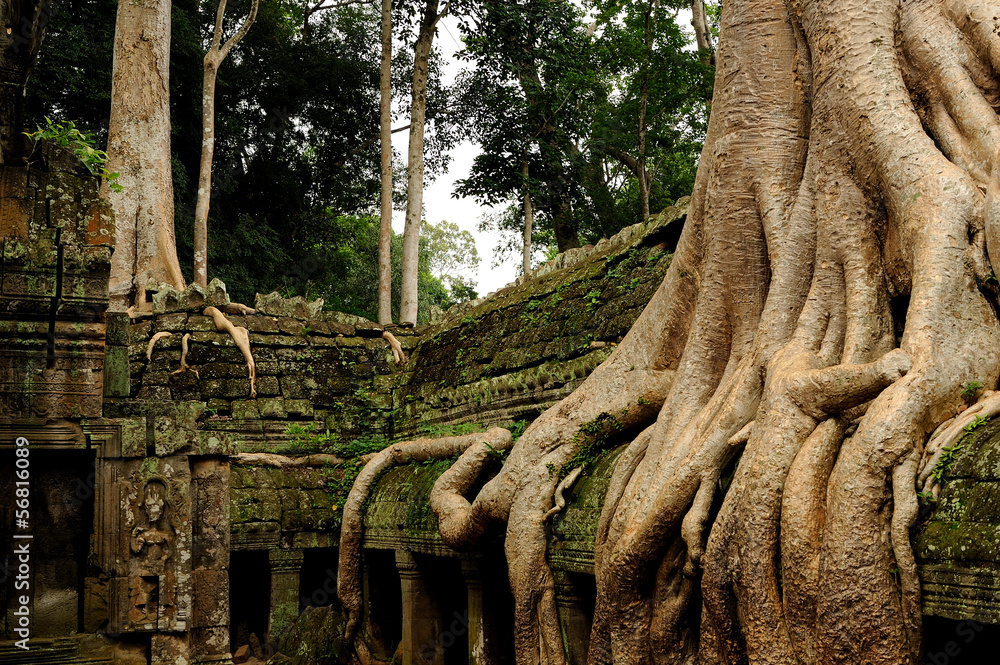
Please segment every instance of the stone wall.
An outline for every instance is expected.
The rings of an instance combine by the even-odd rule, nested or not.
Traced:
[[[574,390],[610,353],[613,347],[624,337],[662,281],[687,210],[687,199],[678,205],[591,248],[573,249],[476,305],[455,311],[444,322],[423,331],[395,400],[395,433],[409,434],[428,424],[474,422],[486,425],[533,418]]]
[[[971,619],[1000,625],[1000,421],[992,421],[975,428],[961,440],[953,461],[944,476],[945,481],[936,506],[925,507],[925,516],[914,535],[915,554],[920,561],[925,613],[953,619]]]
[[[104,317],[114,224],[111,209],[97,196],[97,180],[60,152],[45,151],[47,171],[14,167],[0,167],[0,360],[0,411],[7,419],[22,418],[40,419],[100,416],[103,389]]]

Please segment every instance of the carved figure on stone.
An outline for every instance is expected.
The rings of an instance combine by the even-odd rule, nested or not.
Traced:
[[[169,520],[166,487],[161,480],[149,480],[144,487],[140,504],[139,521],[132,531],[130,544],[133,555],[139,559],[142,573],[162,573],[166,561],[171,555],[173,542],[176,536],[176,531]]]

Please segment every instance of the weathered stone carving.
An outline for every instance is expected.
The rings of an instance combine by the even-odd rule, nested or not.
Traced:
[[[131,532],[131,551],[139,560],[143,572],[162,574],[167,559],[171,556],[173,544],[176,537],[176,530],[170,522],[167,513],[166,486],[162,481],[155,479],[146,482],[139,505],[141,518]]]

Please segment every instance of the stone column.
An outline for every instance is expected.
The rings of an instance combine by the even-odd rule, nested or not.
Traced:
[[[569,665],[585,665],[587,661],[587,653],[589,645],[591,621],[583,607],[580,596],[572,581],[566,573],[557,570],[553,571],[555,586],[557,608],[563,636],[565,641],[564,646],[568,659]]]
[[[498,632],[501,626],[509,623],[511,618],[505,611],[497,617],[494,597],[496,584],[487,584],[484,589],[481,562],[477,559],[463,559],[462,568],[467,588],[469,665],[497,665],[503,661],[502,638]]]
[[[192,567],[194,597],[191,626],[191,649],[195,664],[230,663],[229,627],[230,623],[229,598],[230,509],[229,492],[229,463],[227,458],[215,457],[191,457],[192,476],[193,546]]]
[[[401,581],[402,603],[402,665],[444,665],[444,649],[440,639],[442,631],[439,607],[430,593],[425,579],[413,554],[404,550],[396,550],[396,562]]]
[[[268,641],[277,644],[285,631],[299,614],[300,590],[300,576],[304,555],[301,550],[281,549],[271,549],[269,553],[271,576],[270,610],[268,628]]]

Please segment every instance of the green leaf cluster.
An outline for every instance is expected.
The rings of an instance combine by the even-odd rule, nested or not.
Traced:
[[[107,170],[104,165],[107,160],[107,152],[96,149],[94,133],[87,131],[81,131],[73,121],[53,122],[49,117],[45,117],[46,126],[38,127],[35,132],[24,132],[33,143],[35,149],[41,141],[45,141],[71,152],[75,154],[91,175],[103,177],[113,191],[121,191],[123,187],[114,181],[120,176],[118,172],[113,173]]]

